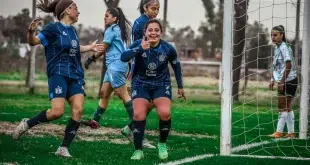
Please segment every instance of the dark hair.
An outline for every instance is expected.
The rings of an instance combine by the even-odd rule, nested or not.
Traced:
[[[130,40],[129,33],[131,25],[131,24],[126,18],[121,8],[117,7],[118,8],[110,8],[107,10],[112,16],[117,18],[117,23],[119,26],[121,30],[121,36],[122,40],[126,42],[127,43],[129,43]]]
[[[273,27],[272,30],[275,30],[280,32],[280,34],[283,34],[282,41],[287,42],[285,33],[285,29],[283,25],[280,25]]]
[[[157,0],[141,0],[139,4],[138,9],[141,15],[145,13],[144,9],[144,5],[146,5],[147,8],[149,6],[151,2],[158,2],[159,4],[159,1]]]
[[[146,32],[148,25],[152,23],[157,23],[159,26],[162,33],[163,31],[163,27],[160,21],[156,19],[152,19],[150,20],[145,24],[144,28],[144,32]]]
[[[36,6],[37,8],[46,13],[53,13],[55,17],[59,20],[63,18],[63,13],[68,7],[74,3],[72,0],[40,0],[38,4]]]

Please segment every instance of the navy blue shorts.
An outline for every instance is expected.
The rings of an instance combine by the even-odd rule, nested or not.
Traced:
[[[139,87],[132,87],[132,99],[141,98],[143,98],[150,101],[153,100],[157,99],[155,98],[165,97],[170,99],[171,101],[172,97],[172,92],[171,85],[166,85],[168,86],[156,87],[149,87],[145,86]]]
[[[85,96],[84,87],[84,83],[83,81],[70,78],[69,78],[65,76],[55,74],[48,78],[49,97],[51,101],[54,98],[64,98],[68,99],[72,96],[78,94],[84,94]]]

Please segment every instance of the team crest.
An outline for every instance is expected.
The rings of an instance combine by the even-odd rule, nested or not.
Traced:
[[[62,87],[57,86],[59,87],[55,88],[55,94],[59,94],[63,93]]]
[[[157,66],[154,62],[153,62],[149,64],[148,67],[150,70],[155,70]]]
[[[145,52],[142,54],[143,55],[141,56],[146,58],[147,56]]]
[[[71,43],[73,48],[77,48],[77,41],[76,40],[72,40]]]
[[[166,59],[165,55],[163,54],[162,53],[159,57],[159,61],[162,62],[164,62]]]

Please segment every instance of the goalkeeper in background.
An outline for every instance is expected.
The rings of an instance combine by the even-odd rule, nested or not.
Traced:
[[[268,136],[280,139],[283,135],[283,130],[286,122],[287,125],[288,133],[283,137],[288,138],[295,138],[296,136],[294,132],[294,113],[292,109],[291,110],[293,99],[295,95],[298,83],[298,81],[295,60],[294,62],[293,52],[290,46],[286,43],[285,30],[283,26],[279,25],[272,28],[271,36],[273,43],[277,45],[274,50],[273,65],[273,75],[269,87],[270,90],[273,90],[274,84],[277,83],[278,91],[278,103],[279,117],[277,125],[277,130],[272,134]]]

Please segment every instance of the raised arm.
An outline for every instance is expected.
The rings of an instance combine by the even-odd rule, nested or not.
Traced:
[[[148,47],[143,48],[141,44],[141,40],[139,40],[135,42],[129,47],[129,49],[123,52],[121,56],[121,61],[126,62],[130,61],[130,60],[138,55],[143,53],[144,51],[144,49],[148,49],[150,47],[146,48]]]
[[[41,19],[37,18],[38,19],[34,19],[30,24],[28,28],[27,37],[27,41],[30,46],[34,46],[42,43],[41,42],[41,41],[39,37],[35,35],[35,32],[37,28],[41,23],[42,25],[42,23]]]

